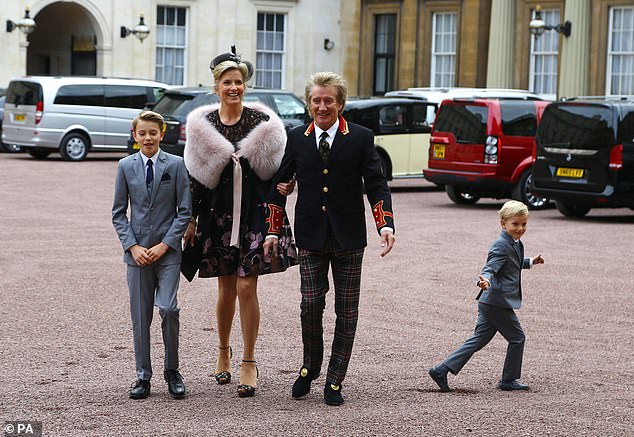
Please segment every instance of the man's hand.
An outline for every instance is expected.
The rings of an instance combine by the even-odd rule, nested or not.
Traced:
[[[168,245],[162,242],[161,242],[147,250],[147,255],[150,260],[151,264],[157,261],[168,251],[169,247]]]
[[[480,275],[479,278],[478,286],[483,290],[487,290],[490,286],[490,282],[487,279]]]
[[[265,259],[268,257],[277,257],[278,255],[278,238],[274,237],[268,237],[270,238],[266,238],[263,244],[263,251]]]
[[[542,264],[544,263],[544,259],[541,254],[539,254],[533,258],[532,261],[533,264]]]
[[[277,190],[280,195],[287,196],[291,194],[294,190],[295,184],[296,183],[294,178],[289,181],[289,182],[285,183],[281,182],[276,185]]]
[[[381,235],[381,241],[382,251],[380,255],[382,257],[383,257],[389,253],[392,249],[394,245],[395,241],[395,237],[394,237],[393,233],[388,231],[389,232],[382,232]]]
[[[129,250],[133,258],[137,265],[141,266],[145,266],[151,263],[150,259],[147,253],[147,249],[137,244],[129,248]]]
[[[190,221],[186,230],[183,236],[183,241],[187,244],[189,243],[190,246],[194,246],[195,236],[196,225],[191,221]]]

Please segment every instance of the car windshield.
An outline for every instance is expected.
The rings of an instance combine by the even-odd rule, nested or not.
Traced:
[[[192,102],[195,96],[183,94],[176,94],[166,93],[156,104],[152,110],[164,115],[176,116],[181,115],[185,116],[192,110]]]
[[[302,102],[295,97],[291,95],[281,94],[274,94],[273,99],[277,107],[279,115],[283,119],[293,119],[304,120],[305,116],[305,108]]]
[[[616,140],[613,125],[613,114],[611,109],[604,106],[589,104],[551,104],[546,108],[538,129],[538,135],[541,144],[565,144],[577,147],[595,149],[601,146],[614,145]]]
[[[440,110],[435,122],[434,127],[434,132],[450,132],[454,134],[456,142],[468,144],[484,144],[486,133],[486,126],[488,115],[488,108],[483,106],[464,104],[447,104],[441,105]]]

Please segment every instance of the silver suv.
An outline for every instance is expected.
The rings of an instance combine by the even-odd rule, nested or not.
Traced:
[[[66,161],[82,161],[90,151],[125,152],[131,121],[146,105],[156,102],[169,86],[162,83],[144,80],[111,78],[27,76],[11,80],[8,87],[4,109],[2,143],[19,145],[34,157],[40,159],[47,157],[50,153],[58,151]]]

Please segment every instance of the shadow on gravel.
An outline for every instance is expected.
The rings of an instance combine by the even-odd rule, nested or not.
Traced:
[[[462,395],[468,394],[471,395],[479,394],[480,392],[478,390],[464,389],[452,389],[451,393]],[[440,392],[437,388],[433,389],[409,388],[411,389],[407,389],[404,391],[409,391],[423,393],[438,393],[444,395],[446,394],[442,392]]]
[[[568,222],[572,221],[580,223],[594,223],[617,224],[634,224],[634,211],[632,211],[631,215],[617,215],[595,216],[589,216],[578,218],[561,216],[557,217],[545,218],[555,221],[563,221]]]
[[[438,192],[443,190],[436,186],[389,186],[390,191],[394,193],[395,192]]]

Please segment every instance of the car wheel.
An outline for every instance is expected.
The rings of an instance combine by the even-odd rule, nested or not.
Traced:
[[[51,152],[43,150],[29,150],[29,152],[28,152],[33,158],[38,159],[44,159],[49,156]]]
[[[517,185],[516,186],[512,197],[522,202],[527,205],[529,209],[535,210],[547,208],[549,201],[550,200],[545,197],[538,196],[531,191],[532,177],[532,171],[529,169],[523,173]]]
[[[86,158],[88,150],[88,141],[83,133],[71,132],[62,139],[60,146],[60,153],[65,161],[80,161]]]
[[[560,213],[568,217],[582,217],[586,215],[591,209],[591,207],[584,205],[579,205],[565,202],[561,201],[556,201],[556,206]]]
[[[481,198],[468,192],[459,187],[452,185],[446,185],[445,189],[448,196],[454,203],[459,204],[474,204]]]

